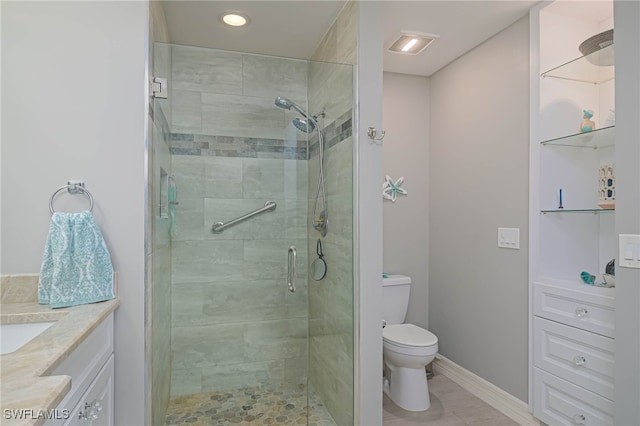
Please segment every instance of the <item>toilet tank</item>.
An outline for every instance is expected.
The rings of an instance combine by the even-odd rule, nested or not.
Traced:
[[[383,278],[383,318],[388,325],[393,324],[400,324],[404,323],[407,311],[410,293],[411,277],[403,275],[389,275],[388,278]]]

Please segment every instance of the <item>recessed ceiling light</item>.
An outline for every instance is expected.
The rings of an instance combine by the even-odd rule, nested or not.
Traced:
[[[250,19],[247,15],[240,12],[234,11],[228,11],[219,15],[218,19],[221,22],[231,26],[238,27],[244,26],[250,23]]]
[[[415,55],[419,53],[423,50],[439,37],[438,35],[407,31],[403,31],[393,39],[388,45],[387,50],[391,52],[405,54],[410,54]]]

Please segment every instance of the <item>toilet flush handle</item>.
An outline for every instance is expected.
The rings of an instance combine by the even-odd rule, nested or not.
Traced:
[[[383,319],[382,322],[382,327],[385,328],[387,324],[386,322],[387,321]]]

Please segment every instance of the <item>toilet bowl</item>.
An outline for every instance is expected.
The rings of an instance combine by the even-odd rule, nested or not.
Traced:
[[[409,411],[424,411],[430,407],[430,402],[425,368],[434,358],[438,350],[438,339],[434,334],[416,325],[404,323],[407,311],[410,293],[411,278],[404,275],[389,275],[383,279],[383,292],[384,302],[383,317],[386,325],[383,329],[383,360],[384,364],[383,391],[398,406]]]
[[[408,411],[424,411],[430,407],[430,401],[426,376],[425,366],[433,360],[438,351],[437,338],[433,333],[412,324],[394,324],[383,328],[383,345],[384,375],[383,390],[396,405]]]

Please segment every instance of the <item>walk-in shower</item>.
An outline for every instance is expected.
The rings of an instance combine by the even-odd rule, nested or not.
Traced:
[[[299,130],[308,134],[312,133],[314,129],[318,129],[319,147],[319,174],[313,206],[313,210],[311,218],[311,224],[323,237],[327,235],[328,227],[327,200],[325,179],[324,174],[324,139],[322,130],[319,126],[317,118],[326,116],[324,111],[312,116],[299,106],[290,100],[286,98],[278,96],[275,100],[275,105],[281,108],[289,110],[294,109],[306,118],[301,118],[297,117],[292,120],[293,125]],[[322,205],[318,213],[318,203],[321,194]]]
[[[153,127],[150,151],[150,190],[156,206],[151,219],[154,238],[150,264],[152,281],[149,291],[149,393],[152,425],[302,424],[324,426],[353,424],[354,318],[353,296],[353,139],[352,135],[353,77],[351,65],[283,58],[186,46],[155,43],[153,59],[153,77],[168,77],[168,99],[153,98],[151,119]],[[320,234],[328,267],[322,281],[314,281],[309,273]],[[290,292],[288,270],[297,271],[296,292]],[[297,266],[288,268],[289,248],[296,247]],[[331,232],[327,234],[327,217],[331,217]],[[169,190],[171,179],[175,180],[175,190]]]

